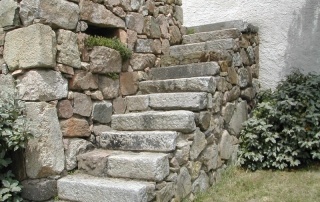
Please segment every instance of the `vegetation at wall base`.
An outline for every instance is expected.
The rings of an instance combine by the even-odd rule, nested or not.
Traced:
[[[103,46],[117,50],[120,54],[122,58],[123,61],[129,59],[132,54],[132,51],[125,46],[119,39],[115,38],[107,38],[99,36],[89,36],[85,43],[88,46],[92,46],[90,47],[97,46]]]
[[[240,134],[240,150],[239,154],[240,164],[244,167],[251,170],[264,169],[280,169],[291,168],[303,165],[307,165],[320,158],[320,127],[319,123],[320,119],[320,76],[310,73],[306,75],[301,73],[299,70],[295,70],[282,81],[274,91],[267,91],[260,93],[258,97],[259,103],[253,111],[252,117],[244,123],[244,127]]]
[[[21,189],[21,185],[19,185],[19,181],[15,180],[14,176],[10,168],[10,164],[12,163],[12,159],[7,153],[16,151],[20,148],[24,148],[26,144],[27,140],[33,136],[28,129],[27,124],[27,120],[24,114],[24,107],[14,98],[15,94],[10,92],[2,91],[0,95],[0,179],[1,183],[0,190],[0,201],[10,201],[14,202],[23,200],[20,196]]]

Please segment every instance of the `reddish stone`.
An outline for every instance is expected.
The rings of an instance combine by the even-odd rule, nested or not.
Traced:
[[[62,133],[64,137],[89,137],[91,134],[88,123],[85,119],[71,118],[69,119],[60,121],[60,125]]]
[[[57,105],[58,117],[61,118],[71,118],[73,114],[73,109],[70,101],[68,100],[63,100],[59,101]]]
[[[138,89],[138,73],[136,72],[128,72],[124,73],[121,73],[120,76],[120,87],[122,95],[131,95],[136,93]]]

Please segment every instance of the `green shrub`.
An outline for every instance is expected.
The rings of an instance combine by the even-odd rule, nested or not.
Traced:
[[[85,44],[92,47],[93,46],[103,46],[117,50],[120,54],[122,58],[123,61],[127,60],[132,55],[132,51],[125,46],[119,39],[115,38],[108,38],[97,36],[88,36],[90,37],[86,40]]]
[[[253,117],[244,123],[244,128],[240,134],[240,161],[241,165],[251,170],[271,168],[280,169],[295,167],[301,165],[305,165],[320,159],[320,127],[319,123],[320,117],[320,76],[312,74],[305,75],[296,70],[287,76],[286,80],[282,81],[273,92],[269,90],[264,92],[259,95],[259,103],[257,107],[253,112]]]
[[[195,30],[193,29],[187,29],[187,35],[195,34]]]
[[[0,179],[1,183],[0,192],[0,201],[22,201],[22,199],[19,195],[21,191],[21,187],[18,181],[14,179],[14,175],[10,169],[10,165],[12,162],[11,158],[7,152],[14,152],[20,148],[24,148],[28,139],[32,136],[26,124],[26,118],[24,114],[24,109],[18,101],[14,99],[14,94],[2,91],[0,95]]]

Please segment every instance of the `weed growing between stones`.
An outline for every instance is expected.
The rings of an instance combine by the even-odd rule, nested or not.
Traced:
[[[320,96],[319,92],[320,88],[320,76],[312,74],[304,75],[300,71],[296,70],[280,83],[274,91],[267,91],[260,93],[258,106],[253,112],[253,117],[244,123],[244,128],[241,132],[240,137],[240,165],[251,170],[264,169],[281,169],[296,167],[302,165],[308,165],[316,160],[320,160]]]
[[[24,107],[19,104],[15,97],[15,93],[11,93],[6,91],[2,91],[0,95],[0,178],[1,182],[0,193],[0,201],[22,201],[22,198],[20,197],[21,187],[12,172],[10,165],[13,162],[8,152],[14,152],[21,148],[25,148],[27,140],[32,137],[31,131],[28,129],[26,116],[24,114]]]
[[[195,34],[195,30],[193,29],[187,29],[187,35]]]
[[[113,72],[114,73],[107,73],[106,75],[107,77],[112,79],[115,80],[119,78],[119,75],[118,74]]]
[[[89,46],[103,46],[117,50],[120,54],[122,58],[123,61],[127,60],[132,55],[132,51],[125,46],[119,39],[115,38],[107,38],[99,36],[89,36],[85,43]]]

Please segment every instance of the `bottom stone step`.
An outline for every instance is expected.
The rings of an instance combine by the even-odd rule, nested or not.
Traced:
[[[146,202],[151,201],[154,195],[155,185],[154,183],[134,181],[129,181],[118,179],[102,178],[94,177],[89,175],[81,174],[73,174],[75,175],[70,175],[63,178],[59,179],[57,183],[59,199],[69,200],[73,201],[90,202]]]

